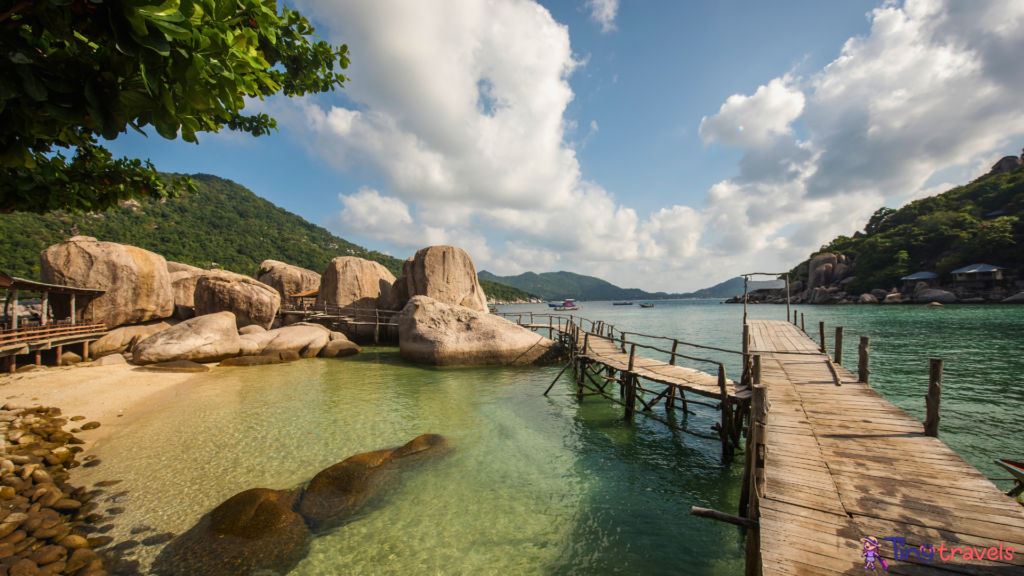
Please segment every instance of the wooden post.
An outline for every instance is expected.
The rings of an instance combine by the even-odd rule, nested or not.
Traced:
[[[823,320],[819,324],[820,348],[820,352],[826,353],[825,334],[825,324]]]
[[[57,366],[61,366],[62,358],[62,346],[58,344],[56,351],[56,362]]]
[[[731,423],[731,409],[728,396],[726,370],[724,365],[719,364],[718,380],[721,396],[721,400],[722,420],[719,432],[722,442],[723,456],[731,456],[733,452],[730,441]]]
[[[858,378],[859,382],[870,385],[869,382],[870,371],[869,367],[870,353],[870,337],[861,337],[858,352],[859,359],[858,364]]]
[[[803,330],[806,334],[805,319],[804,313],[800,312],[800,325],[802,332]]]
[[[942,376],[944,365],[944,361],[940,359],[930,359],[929,385],[929,389],[925,398],[926,402],[926,418],[924,424],[924,433],[928,436],[938,438],[939,432],[942,384]]]
[[[834,346],[834,363],[840,365],[842,364],[843,350],[843,345],[844,327],[836,327]]]
[[[83,347],[82,360],[84,361],[88,358],[89,352],[89,343],[90,342],[87,341],[83,342]]]
[[[674,402],[676,391],[676,386],[670,386],[669,394],[667,396],[665,407],[666,411],[675,409]]]
[[[632,372],[634,365],[636,344],[631,344],[629,356],[628,368],[627,371]]]
[[[589,333],[584,333],[584,337],[582,350],[582,354],[586,355],[588,352],[588,345]]]
[[[625,334],[624,332],[620,332],[620,347],[623,353],[627,352],[626,351],[626,345],[625,347],[626,341]]]
[[[627,422],[631,422],[635,419],[636,405],[636,397],[637,393],[636,388],[637,383],[636,378],[630,371],[622,375],[625,397],[625,411],[624,418]]]
[[[747,323],[747,298],[748,278],[744,275],[744,283],[743,314],[743,324],[746,325]]]
[[[798,319],[798,315],[796,310],[795,309],[793,310],[792,321],[793,325],[798,327],[799,326]]]
[[[549,339],[553,339],[553,319],[550,315],[549,318]]]
[[[72,293],[71,295],[70,302],[71,325],[75,325],[76,321],[76,294]]]
[[[18,317],[19,295],[19,290],[14,288],[13,293],[13,305],[11,309],[11,324],[12,330],[16,331],[18,328]]]
[[[671,356],[670,365],[676,365],[676,353],[678,344],[678,340],[673,340],[672,352]]]
[[[48,309],[48,291],[43,291],[42,296],[41,322],[42,327],[47,325]]]
[[[375,309],[374,311],[375,313],[374,337],[374,342],[375,346],[379,345],[379,311]]]
[[[753,360],[753,384],[756,386],[762,384],[762,358],[760,354],[756,354],[752,356]]]
[[[749,354],[750,331],[750,327],[748,323],[744,323],[742,331],[742,351],[744,355]]]
[[[530,323],[531,325],[534,324],[534,313],[532,312],[530,312]]]
[[[787,322],[789,321],[791,304],[790,303],[790,291],[789,276],[790,275],[786,274],[786,293],[787,315]]]
[[[750,420],[750,440],[751,464],[749,470],[748,502],[745,515],[749,520],[760,521],[760,500],[766,495],[766,467],[769,456],[766,443],[766,435],[767,415],[770,408],[765,385],[754,386],[751,403]],[[745,555],[746,559],[745,576],[762,576],[762,562],[759,530],[750,530],[747,535]]]
[[[10,373],[16,373],[16,355],[13,354],[7,357],[7,361]]]
[[[37,366],[41,366],[41,351],[36,349],[34,357],[36,367]]]

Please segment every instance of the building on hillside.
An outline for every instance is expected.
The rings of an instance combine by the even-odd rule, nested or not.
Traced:
[[[962,287],[969,290],[990,290],[996,288],[998,283],[1004,279],[1002,274],[1003,268],[986,264],[974,264],[955,270],[952,273],[957,287]]]
[[[904,283],[905,289],[914,290],[919,282],[924,282],[930,286],[935,286],[938,282],[939,275],[935,273],[922,271],[900,278]]]

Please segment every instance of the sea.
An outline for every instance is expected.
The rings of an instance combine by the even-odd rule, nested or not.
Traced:
[[[169,401],[126,418],[91,450],[103,464],[74,471],[73,483],[122,479],[112,535],[118,541],[142,538],[129,532],[136,527],[180,534],[227,497],[254,486],[281,489],[303,485],[319,471],[354,454],[400,445],[425,432],[446,435],[455,447],[447,455],[417,463],[343,525],[312,540],[309,554],[289,576],[501,574],[573,575],[662,574],[729,575],[742,573],[744,535],[739,528],[690,515],[692,505],[736,514],[743,458],[723,459],[720,443],[672,430],[653,420],[622,421],[622,407],[596,395],[577,400],[571,378],[563,376],[547,397],[543,394],[563,365],[437,369],[404,362],[395,346],[365,347],[361,355],[343,359],[310,359],[283,365],[221,369],[197,377]],[[845,327],[844,363],[855,372],[859,336],[871,337],[871,385],[887,399],[921,421],[924,417],[930,358],[945,360],[940,438],[1004,490],[1012,486],[993,458],[1024,459],[1022,435],[1024,354],[1024,306],[954,305],[942,306],[794,306],[816,340],[820,321],[826,325],[826,346],[831,353],[836,326]],[[605,321],[621,329],[736,350],[740,348],[743,307],[714,300],[656,301],[653,309],[582,301],[573,316]],[[694,405],[695,416],[657,406],[655,414],[685,429],[709,435],[718,415],[711,409]],[[730,378],[741,372],[735,355],[681,347],[678,351],[726,363]],[[785,305],[749,305],[749,318],[786,320]],[[551,310],[545,305],[499,306],[500,311],[540,319]],[[161,546],[138,546],[125,552],[145,570]]]

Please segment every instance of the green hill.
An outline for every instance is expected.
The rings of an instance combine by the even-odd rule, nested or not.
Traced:
[[[516,276],[501,277],[486,271],[478,272],[480,280],[508,285],[536,294],[543,300],[575,299],[586,300],[641,300],[699,298],[726,298],[738,293],[742,293],[742,279],[736,278],[712,287],[692,293],[680,294],[671,294],[663,292],[650,293],[634,288],[621,288],[598,278],[563,271],[542,273],[527,272]],[[735,291],[738,282],[739,292]]]
[[[503,284],[486,280],[480,279],[479,282],[486,296],[497,300],[512,301],[528,301],[532,298],[538,298],[538,296],[508,285]]]
[[[952,283],[951,271],[975,263],[985,263],[1006,268],[1008,273],[1024,272],[1024,224],[1021,219],[1024,211],[1024,165],[1010,172],[996,175],[987,174],[964,186],[959,186],[936,196],[916,200],[897,210],[886,208],[878,209],[863,233],[858,232],[854,237],[840,236],[811,255],[811,259],[821,253],[843,254],[856,260],[852,271],[857,279],[847,287],[847,291],[857,294],[879,287],[886,288],[898,285],[900,277],[920,271],[938,272],[942,284]],[[797,265],[791,273],[791,277],[796,277]]]
[[[0,268],[20,277],[39,280],[39,253],[50,245],[68,239],[75,232],[102,240],[134,245],[160,254],[169,260],[206,268],[215,263],[227,270],[252,276],[263,259],[274,259],[319,272],[325,270],[330,260],[339,256],[356,256],[381,263],[397,276],[401,273],[402,260],[357,246],[261,198],[237,183],[211,175],[198,174],[192,176],[199,190],[198,194],[160,202],[145,199],[137,207],[129,206],[98,213],[76,214],[51,213],[44,215],[17,213],[0,216]]]

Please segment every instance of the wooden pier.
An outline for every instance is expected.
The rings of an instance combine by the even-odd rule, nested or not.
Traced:
[[[753,471],[748,478],[749,505],[740,515],[759,522],[759,530],[748,530],[747,575],[797,575],[865,574],[862,538],[873,537],[881,544],[879,552],[888,564],[888,572],[912,575],[941,574],[999,575],[1024,574],[1024,509],[938,439],[925,434],[923,424],[896,407],[852,373],[830,361],[828,355],[798,327],[785,321],[750,321],[751,352],[762,355],[762,380],[768,399],[763,451],[754,442],[751,448]],[[907,557],[895,558],[895,543],[884,538],[906,538],[901,547]],[[936,548],[930,563],[921,557],[920,546],[929,544]],[[985,559],[964,559],[964,550],[985,553]],[[1006,547],[1016,549],[1012,559],[1006,559]],[[950,558],[951,548],[959,548],[955,559]]]

